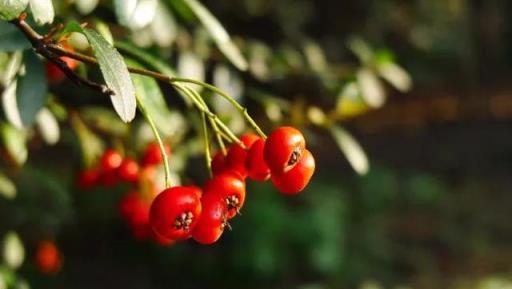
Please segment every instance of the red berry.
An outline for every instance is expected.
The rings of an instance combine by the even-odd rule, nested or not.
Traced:
[[[266,141],[264,149],[264,157],[265,161],[273,173],[274,172],[285,172],[291,170],[301,158],[305,147],[305,140],[301,132],[292,127],[279,127],[270,134]]]
[[[314,172],[315,168],[315,161],[313,156],[308,150],[304,150],[302,157],[292,169],[286,172],[272,172],[271,178],[274,185],[279,191],[285,194],[294,194],[298,193],[304,189],[309,182]]]
[[[58,272],[61,268],[62,264],[62,259],[61,255],[54,242],[50,241],[41,241],[38,245],[36,250],[35,257],[35,261],[38,269],[42,272],[48,274],[54,274]]]
[[[217,175],[225,171],[226,169],[225,157],[222,151],[218,151],[214,156],[211,162],[211,166],[213,174],[216,175]]]
[[[152,237],[152,231],[150,226],[149,223],[146,223],[137,225],[131,227],[133,236],[137,240],[144,241],[142,240],[147,240]]]
[[[150,205],[145,201],[142,198],[138,192],[130,192],[123,197],[120,202],[119,207],[121,216],[132,226],[135,226],[149,223],[149,211]]]
[[[157,165],[163,162],[163,158],[161,154],[159,145],[156,141],[152,143],[148,144],[145,150],[142,160],[142,162],[144,166],[151,165]],[[169,156],[171,152],[170,147],[169,145],[165,144],[164,143],[164,148],[167,155]]]
[[[115,150],[111,149],[107,149],[102,156],[100,161],[102,170],[106,172],[112,171],[120,167],[121,163],[122,165],[123,158],[120,153]]]
[[[139,171],[139,166],[135,160],[127,158],[125,159],[124,159],[120,166],[118,170],[118,175],[121,180],[128,182],[134,182],[138,181]]]
[[[252,179],[256,181],[267,181],[270,177],[270,170],[265,161],[263,155],[265,143],[264,139],[259,139],[253,144],[247,154],[246,162],[245,163],[248,175]]]
[[[97,184],[100,178],[100,172],[98,168],[90,168],[85,170],[80,173],[77,179],[77,184],[80,188],[85,189],[91,188],[93,186]]]
[[[169,239],[157,233],[153,230],[151,230],[152,237],[153,241],[159,245],[164,246],[169,246],[173,245],[176,241],[177,240]]]
[[[246,134],[240,137],[240,139],[246,148],[244,148],[237,144],[232,145],[229,149],[226,158],[226,168],[238,172],[243,178],[247,178],[247,171],[245,165],[245,161],[247,156],[247,152],[250,148],[256,141],[261,138],[254,134]]]
[[[166,238],[174,240],[181,240],[190,237],[191,231],[196,225],[201,213],[201,204],[197,192],[194,188],[178,186],[169,188],[157,195],[150,208],[150,224],[154,231]]]
[[[54,84],[61,82],[65,77],[66,75],[60,69],[57,65],[51,62],[46,62],[45,67],[47,79],[49,83]],[[60,59],[64,61],[71,70],[74,70],[79,64],[79,62],[71,58],[67,57],[60,57]],[[72,48],[66,45],[62,45],[67,49],[72,51]]]
[[[100,180],[103,186],[108,187],[112,187],[117,184],[119,180],[117,174],[118,173],[114,170],[110,170],[112,171],[102,171],[100,176]]]
[[[202,212],[198,222],[192,233],[192,238],[202,244],[211,244],[217,241],[222,234],[227,223],[227,207],[223,199],[216,195],[208,194],[203,198],[201,199],[202,207]]]
[[[238,174],[230,171],[227,171],[223,173],[214,177],[206,183],[205,188],[205,196],[209,194],[216,195],[224,201],[227,206],[228,213],[227,215],[228,219],[233,218],[239,211],[242,207],[244,203],[245,199],[245,183]]]

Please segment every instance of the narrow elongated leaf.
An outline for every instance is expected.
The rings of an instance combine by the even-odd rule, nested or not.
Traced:
[[[345,155],[350,164],[357,173],[361,175],[365,175],[369,169],[369,164],[368,159],[364,151],[359,144],[351,134],[344,129],[338,126],[333,126],[331,129],[331,133],[334,139],[338,145],[340,149]]]
[[[248,64],[246,60],[236,45],[234,44],[229,35],[220,23],[199,1],[195,0],[183,0],[194,13],[196,16],[202,23],[205,28],[210,34],[221,51],[237,68],[244,71],[248,69]]]
[[[142,102],[147,112],[153,118],[158,129],[167,135],[172,134],[174,125],[167,123],[171,116],[171,112],[168,108],[163,95],[157,82],[152,78],[146,77],[139,75],[132,75],[137,97],[140,103]],[[140,64],[132,60],[127,60],[127,63],[134,67],[143,68]]]
[[[31,47],[30,43],[22,33],[13,25],[9,23],[0,20],[0,51],[12,52],[18,50],[27,49]]]
[[[91,13],[97,6],[99,2],[99,0],[76,0],[75,3],[77,10],[83,15],[85,15]]]
[[[11,231],[6,234],[3,241],[3,258],[5,263],[11,268],[16,269],[20,267],[24,260],[25,254],[24,247],[17,233]]]
[[[5,175],[1,173],[0,174],[0,195],[1,195],[7,199],[12,199],[16,197],[17,192],[16,187],[12,181]]]
[[[41,25],[48,24],[52,23],[54,18],[54,10],[52,0],[29,0],[30,4],[30,8],[32,12],[34,18],[37,24]]]
[[[19,16],[26,8],[28,4],[28,0],[0,0],[0,20],[6,20],[8,21],[13,19]]]
[[[368,105],[374,108],[380,108],[384,104],[386,96],[383,85],[382,84],[373,71],[367,68],[361,68],[357,73],[357,81],[363,98]]]
[[[16,51],[18,52],[13,53],[8,62],[4,70],[5,71],[0,71],[1,75],[0,83],[4,86],[6,86],[10,84],[20,69],[22,63],[23,53],[20,51]]]
[[[412,86],[412,80],[410,76],[407,71],[400,66],[393,62],[388,61],[388,62],[378,64],[378,71],[381,77],[387,81],[397,89],[402,92],[406,92],[410,90]]]
[[[135,92],[126,64],[124,62],[123,58],[116,49],[105,40],[101,35],[94,31],[89,29],[84,29],[83,31],[93,48],[95,56],[98,60],[103,76],[108,87],[114,91],[114,95],[110,96],[115,110],[124,122],[130,122],[135,116],[136,107]]]
[[[39,112],[36,117],[36,123],[41,135],[43,140],[49,145],[53,145],[57,143],[60,137],[60,129],[57,120],[50,110],[46,108],[42,108]]]
[[[42,63],[33,51],[26,51],[24,54],[25,70],[25,74],[19,77],[16,91],[18,108],[20,112],[21,119],[24,126],[28,126],[32,124],[36,115],[46,102],[47,98],[47,83],[44,68]]]
[[[26,161],[28,154],[26,143],[26,135],[24,131],[19,130],[12,126],[6,123],[0,123],[0,135],[8,154],[13,161],[18,165],[22,165]]]
[[[19,129],[23,129],[23,125],[18,107],[16,97],[16,91],[17,81],[12,81],[4,90],[2,94],[2,106],[6,119],[15,127]]]

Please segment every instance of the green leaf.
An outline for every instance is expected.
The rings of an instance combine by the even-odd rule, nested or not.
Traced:
[[[381,82],[373,71],[368,68],[360,68],[357,73],[357,82],[361,92],[361,95],[365,101],[368,105],[374,108],[380,108],[384,103],[386,98],[386,94],[383,86]]]
[[[0,20],[6,20],[8,21],[13,19],[19,16],[26,8],[28,4],[28,0],[0,0]]]
[[[85,167],[90,167],[95,164],[96,164],[98,159],[104,150],[104,146],[102,140],[89,129],[80,118],[77,114],[71,114],[70,119],[71,125],[76,133],[80,142],[81,149],[83,160]]]
[[[31,51],[25,51],[24,55],[25,69],[25,74],[19,77],[16,91],[17,99],[17,103],[23,125],[28,126],[32,124],[36,115],[45,104],[47,99],[47,82],[43,65],[35,53]]]
[[[234,44],[229,35],[219,22],[199,1],[195,0],[183,0],[194,13],[212,37],[220,50],[237,68],[244,71],[248,69],[248,64],[246,60],[236,45]]]
[[[28,156],[28,153],[26,145],[26,136],[24,131],[19,130],[12,126],[6,123],[0,123],[0,135],[7,151],[9,155],[13,160],[16,164],[21,165],[25,162]]]
[[[369,164],[368,159],[364,151],[360,145],[350,133],[344,129],[338,126],[333,126],[330,131],[334,139],[338,145],[340,149],[345,155],[350,164],[357,173],[361,175],[365,175],[369,169]]]
[[[37,24],[42,25],[47,24],[51,24],[53,21],[55,15],[52,0],[29,0],[31,10],[34,18]]]
[[[108,87],[113,90],[114,94],[111,98],[114,108],[117,113],[124,122],[130,122],[135,116],[136,107],[135,92],[126,64],[124,62],[123,58],[116,49],[105,40],[101,35],[94,31],[89,29],[83,29],[83,32],[88,39],[94,51],[94,53],[99,63],[103,76]]]
[[[14,269],[19,268],[22,264],[24,260],[25,256],[25,252],[24,247],[17,233],[10,230],[5,236],[3,242],[3,258],[5,263],[10,267]]]
[[[169,110],[159,86],[155,79],[139,75],[132,75],[132,80],[133,80],[138,100],[143,103],[144,107],[154,120],[157,128],[165,134],[169,136],[172,132],[172,125],[167,124],[172,114]],[[128,63],[133,67],[143,68],[140,64],[132,60],[127,60]]]
[[[379,75],[394,87],[401,92],[405,92],[409,91],[412,87],[412,80],[408,72],[400,66],[393,62],[390,61],[386,62],[380,62],[377,67],[378,69]]]
[[[0,83],[4,86],[6,86],[10,84],[13,80],[16,75],[17,75],[22,63],[23,54],[21,51],[17,51],[13,53],[12,54],[6,66],[3,69],[3,71],[0,71],[1,75]]]
[[[112,110],[102,107],[89,106],[80,110],[80,113],[85,123],[90,127],[96,131],[96,130],[107,133],[107,134],[120,137],[126,136],[129,132],[129,127],[126,123],[122,122]]]
[[[60,130],[58,122],[55,117],[49,109],[43,107],[39,112],[36,117],[36,123],[42,138],[47,144],[52,145],[57,143],[60,137]]]
[[[105,22],[98,20],[96,21],[95,22],[95,27],[99,34],[104,37],[107,42],[111,45],[112,45],[114,44],[114,40],[111,32],[108,25]]]
[[[80,13],[83,15],[89,14],[90,13],[98,6],[99,0],[76,0],[75,3],[75,5],[79,13]]]
[[[12,52],[18,50],[27,49],[31,47],[30,43],[22,33],[13,25],[9,23],[0,20],[0,51]]]
[[[14,199],[16,196],[17,192],[16,187],[12,181],[5,175],[1,173],[0,174],[0,195],[1,195],[7,199]]]

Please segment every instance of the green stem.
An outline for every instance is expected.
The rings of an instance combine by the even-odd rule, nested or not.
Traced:
[[[212,160],[211,156],[209,140],[208,134],[208,130],[206,120],[206,116],[204,112],[201,112],[201,116],[203,133],[205,150],[205,156],[206,166],[209,172],[210,177],[214,177],[213,176],[211,165],[211,160]]]
[[[172,83],[176,82],[183,83],[191,83],[205,88],[210,90],[226,99],[229,102],[238,110],[239,110],[252,127],[261,137],[265,139],[266,137],[265,133],[261,129],[256,123],[253,118],[249,115],[247,109],[239,104],[234,98],[230,96],[220,89],[210,84],[200,81],[192,79],[182,78],[173,77],[170,81]]]
[[[160,151],[163,161],[164,165],[165,177],[165,187],[167,188],[171,187],[170,178],[170,170],[168,158],[163,142],[157,129],[153,119],[147,111],[145,107],[138,97],[136,98],[139,109],[143,115],[150,126],[152,131],[159,146]]]

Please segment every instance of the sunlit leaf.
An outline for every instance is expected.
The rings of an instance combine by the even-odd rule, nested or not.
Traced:
[[[177,36],[178,30],[178,26],[174,17],[165,5],[160,2],[156,12],[155,17],[150,25],[150,29],[154,40],[159,46],[163,47],[167,47],[171,45],[174,41]]]
[[[388,81],[391,85],[397,89],[402,92],[406,92],[410,90],[412,86],[412,80],[408,72],[401,67],[397,64],[392,62],[385,62],[378,65],[378,71],[381,77]]]
[[[91,13],[97,6],[99,2],[99,0],[75,0],[75,5],[78,11],[79,12],[84,15]]]
[[[327,62],[325,54],[322,48],[315,42],[311,41],[308,41],[304,44],[303,48],[306,59],[311,69],[316,72],[322,72],[326,70],[327,66]]]
[[[28,156],[28,153],[26,145],[26,135],[24,131],[19,130],[12,126],[6,123],[0,123],[0,132],[3,143],[8,153],[11,158],[16,164],[21,165],[25,162]]]
[[[354,137],[344,129],[338,126],[333,126],[330,131],[334,139],[352,167],[358,174],[363,175],[367,173],[369,169],[369,163],[366,154]]]
[[[382,84],[373,71],[367,68],[360,68],[357,73],[357,80],[361,94],[366,103],[370,106],[374,108],[380,108],[384,104],[386,96],[383,85]]]
[[[57,120],[50,110],[46,108],[42,108],[39,112],[36,117],[36,123],[41,135],[43,139],[47,144],[52,145],[56,144],[59,140],[60,136],[60,130],[59,125]]]
[[[16,91],[17,103],[23,125],[28,126],[32,124],[36,115],[46,102],[47,98],[47,82],[43,64],[34,52],[30,51],[26,51],[24,54],[25,74],[19,77],[18,78]]]
[[[204,64],[202,60],[198,55],[188,51],[179,54],[177,71],[179,76],[181,77],[193,79],[203,81],[205,77],[205,69]],[[201,87],[197,86],[192,87],[197,90],[201,90]]]
[[[96,22],[95,20],[95,27],[98,32],[110,45],[114,45],[114,39],[108,25],[102,21],[97,20]]]
[[[114,9],[119,23],[122,25],[132,29],[139,29],[144,27],[151,23],[155,15],[158,4],[158,0],[114,0]]]
[[[112,110],[102,107],[93,106],[89,106],[80,110],[82,119],[87,125],[95,130],[98,130],[112,135],[121,137],[126,135],[129,131],[129,127],[126,123],[122,122]]]
[[[22,264],[24,260],[25,256],[25,252],[24,247],[17,233],[10,231],[5,236],[3,240],[3,258],[5,263],[10,267],[14,269],[19,268]]]
[[[13,19],[19,16],[26,8],[28,4],[28,0],[0,0],[0,20],[6,20],[8,21]]]
[[[0,51],[5,51],[10,52],[23,49],[27,49],[31,47],[30,43],[22,33],[13,25],[9,23],[0,20]]]
[[[241,99],[244,87],[243,82],[239,76],[231,70],[225,65],[220,64],[216,66],[213,72],[213,84],[219,88],[238,101]],[[232,105],[219,95],[215,95],[213,98],[213,105],[215,110],[223,114],[230,113],[235,113],[236,109]]]
[[[12,181],[5,175],[1,173],[0,174],[0,195],[7,199],[14,199],[16,196],[17,192],[16,187]]]
[[[368,44],[367,42],[360,38],[355,37],[350,39],[349,38],[348,45],[349,49],[358,57],[361,62],[361,63],[366,64],[372,61],[374,57],[374,53],[372,49]]]
[[[194,13],[197,17],[202,23],[205,28],[210,34],[223,54],[240,70],[246,70],[248,66],[247,62],[242,54],[236,45],[234,44],[229,35],[219,22],[199,1],[195,0],[183,0]]]
[[[103,37],[93,30],[87,29],[83,29],[84,32],[93,48],[95,56],[98,60],[103,76],[108,87],[113,90],[114,94],[111,98],[114,108],[124,122],[130,122],[135,116],[136,105],[134,88],[126,65],[122,57],[116,49],[106,41]]]
[[[100,138],[91,131],[84,123],[76,113],[70,114],[70,118],[71,124],[78,137],[80,144],[82,155],[82,159],[85,167],[89,167],[96,163],[98,159],[104,150],[104,145]]]
[[[361,96],[361,92],[358,85],[354,82],[348,82],[342,89],[338,97],[336,105],[336,113],[342,118],[348,118],[356,116],[366,112],[370,109]]]
[[[0,82],[3,86],[6,86],[10,84],[20,69],[22,63],[23,53],[20,51],[16,51],[18,52],[13,53],[9,59],[8,63],[6,65],[4,70],[0,72],[1,77]]]
[[[16,97],[16,88],[17,82],[13,80],[4,90],[2,94],[2,107],[6,118],[8,122],[18,129],[22,129],[23,125],[18,107]]]
[[[48,24],[52,23],[54,18],[55,13],[54,10],[52,0],[29,0],[31,10],[34,18],[37,24],[41,25]]]

